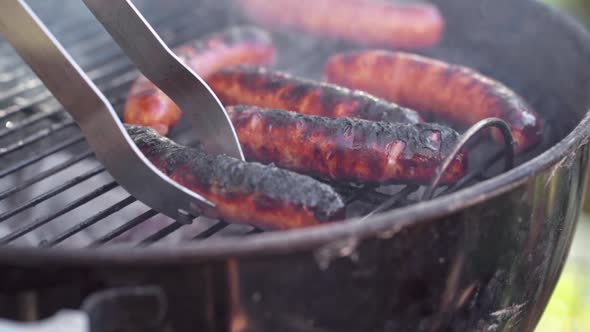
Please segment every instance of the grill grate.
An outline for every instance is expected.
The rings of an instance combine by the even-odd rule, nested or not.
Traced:
[[[204,240],[217,235],[233,236],[261,233],[260,229],[202,218],[190,225],[174,221],[141,204],[122,190],[106,173],[104,168],[96,161],[75,124],[36,78],[6,44],[0,47],[0,140],[0,221],[0,226],[5,226],[0,235],[0,244],[34,245],[48,247],[59,245],[97,246],[116,241],[145,246],[167,239],[175,240]],[[77,12],[74,19],[48,23],[51,29],[118,110],[122,107],[130,84],[137,76],[137,72],[90,16]],[[390,186],[382,188],[362,186],[336,185],[336,189],[345,196],[351,217],[370,215],[416,202],[425,188],[417,186]],[[143,11],[169,45],[175,46],[215,28],[207,26],[195,27],[196,22],[212,22],[203,18],[208,13],[187,11],[186,7],[167,6],[167,10],[148,8]],[[438,194],[445,194],[486,178],[485,173],[490,165],[499,164],[503,156],[501,150],[486,160],[479,169],[475,169],[456,185],[438,190]],[[184,137],[182,130],[178,130],[174,138],[182,142]],[[70,214],[80,210],[91,213],[79,218],[83,213]],[[82,234],[86,235],[77,241],[70,241]],[[80,187],[90,191],[80,194]],[[129,235],[131,230],[136,230],[134,236]]]

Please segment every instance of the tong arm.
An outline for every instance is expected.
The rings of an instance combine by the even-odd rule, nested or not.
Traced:
[[[177,220],[183,221],[199,215],[205,210],[215,206],[212,202],[173,181],[150,163],[133,142],[107,99],[86,75],[23,0],[1,0],[0,5],[0,34],[6,38],[78,124],[85,135],[98,160],[102,162],[113,178],[131,194],[152,208]]]

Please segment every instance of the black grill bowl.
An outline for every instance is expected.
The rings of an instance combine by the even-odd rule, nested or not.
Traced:
[[[571,242],[581,205],[588,161],[590,86],[590,36],[571,20],[535,1],[497,0],[436,0],[449,22],[447,36],[440,47],[430,52],[433,56],[471,66],[506,83],[520,93],[542,114],[548,128],[547,140],[551,148],[507,173],[446,196],[375,216],[363,221],[356,220],[305,230],[261,234],[237,239],[221,237],[198,243],[164,247],[158,246],[131,249],[114,246],[75,250],[63,248],[42,249],[5,247],[0,249],[1,313],[8,317],[18,317],[21,312],[10,302],[34,295],[38,316],[49,316],[59,307],[78,307],[84,297],[97,290],[128,285],[155,285],[163,289],[167,302],[167,321],[173,331],[307,332],[426,331],[532,331],[538,322],[559,276]]]

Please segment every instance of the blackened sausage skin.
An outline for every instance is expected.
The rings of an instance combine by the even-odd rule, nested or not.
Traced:
[[[156,167],[182,185],[198,193],[215,204],[217,216],[229,222],[250,224],[269,229],[290,229],[311,226],[342,218],[344,206],[342,199],[331,187],[310,177],[272,166],[268,166],[257,163],[246,162],[224,155],[210,155],[200,149],[182,146],[160,135],[153,129],[140,126],[126,125],[127,131],[139,148]]]
[[[248,105],[266,108],[282,109],[309,115],[316,115],[328,117],[351,117],[376,121],[415,123],[421,122],[421,119],[416,112],[396,105],[374,97],[364,92],[356,91],[330,84],[300,78],[282,72],[247,66],[240,66],[221,70],[210,76],[207,82],[221,100],[227,105]]]
[[[417,124],[407,124],[379,122],[348,118],[331,118],[301,114],[280,110],[265,109],[247,106],[239,106],[226,108],[236,130],[247,160],[261,162],[266,164],[273,163],[280,167],[303,173],[338,181],[379,184],[396,183],[428,183],[434,176],[438,167],[457,142],[459,135],[452,129],[441,125],[425,123]],[[454,183],[466,173],[467,159],[461,153],[451,164],[441,180],[445,183]]]

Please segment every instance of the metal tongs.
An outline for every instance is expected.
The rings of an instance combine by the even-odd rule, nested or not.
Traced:
[[[157,169],[146,159],[133,142],[109,102],[23,0],[0,0],[0,34],[7,39],[79,125],[96,155],[116,181],[135,197],[155,210],[179,221],[189,222],[205,210],[213,208],[214,204],[203,197],[178,184]],[[188,115],[198,139],[207,151],[213,153],[224,153],[240,159],[244,159],[235,131],[219,100],[201,78],[187,67],[173,54],[129,0],[83,0],[85,4],[144,75],[170,97]]]

